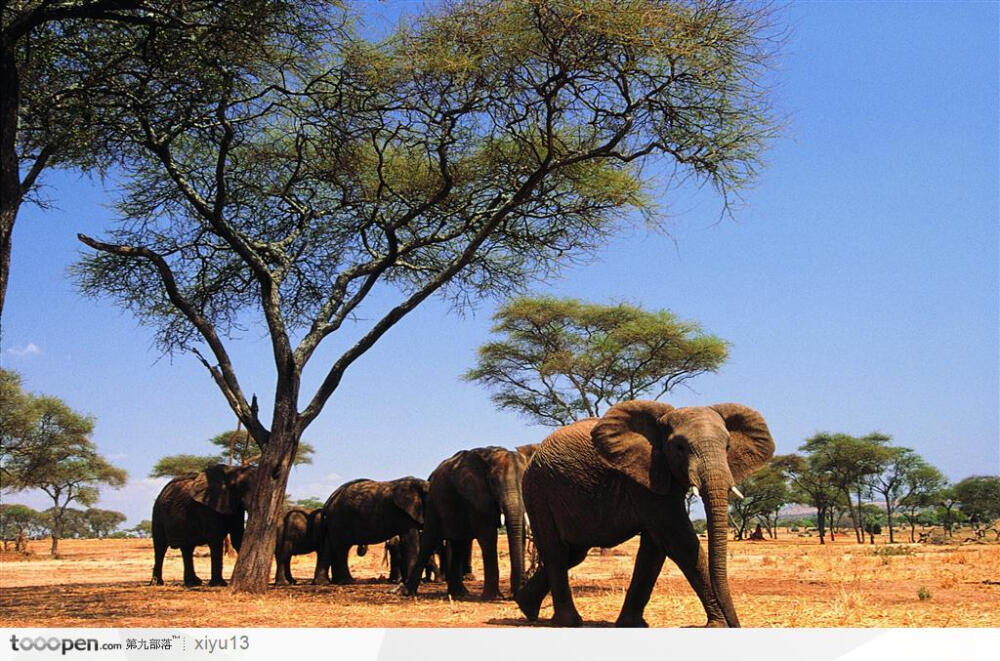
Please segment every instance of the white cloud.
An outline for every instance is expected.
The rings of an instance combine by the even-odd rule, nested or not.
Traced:
[[[16,346],[7,349],[7,353],[17,356],[40,355],[43,353],[36,344],[30,342],[25,346]]]

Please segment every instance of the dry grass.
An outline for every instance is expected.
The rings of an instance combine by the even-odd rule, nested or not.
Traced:
[[[321,587],[309,585],[313,556],[296,557],[292,570],[302,584],[274,589],[262,597],[238,596],[219,588],[184,589],[179,583],[182,574],[179,553],[171,550],[164,567],[165,587],[147,586],[153,556],[150,540],[68,540],[60,543],[62,558],[48,559],[46,542],[32,543],[30,559],[6,554],[0,560],[0,626],[111,626],[115,627],[232,626],[363,626],[460,627],[502,625],[529,626],[512,601],[448,600],[443,584],[425,584],[418,599],[390,594],[391,586],[377,579],[388,572],[381,564],[382,548],[376,545],[365,558],[350,558],[356,585]],[[914,545],[912,554],[874,554],[872,547],[845,541],[820,547],[815,538],[784,537],[779,540],[731,543],[729,564],[733,595],[744,627],[1000,627],[1000,544],[953,546]],[[595,551],[570,574],[577,605],[589,626],[608,626],[616,619],[632,569],[638,541],[634,540],[604,555]],[[702,607],[676,567],[667,562],[645,614],[652,626],[685,626],[703,623]],[[201,577],[209,576],[207,548],[195,562]],[[541,627],[552,612],[548,598],[541,613]],[[474,596],[482,586],[474,581],[468,585]],[[226,575],[231,571],[233,558],[226,558]],[[478,556],[475,571],[482,576]]]

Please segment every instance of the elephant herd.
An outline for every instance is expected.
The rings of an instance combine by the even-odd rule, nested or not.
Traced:
[[[739,627],[727,576],[727,517],[730,492],[740,497],[735,485],[772,457],[775,443],[761,414],[739,403],[677,408],[661,402],[633,400],[610,407],[602,417],[583,420],[558,429],[541,442],[511,450],[494,446],[461,451],[440,463],[426,481],[412,476],[383,482],[360,478],[335,489],[321,510],[290,510],[281,520],[276,543],[276,584],[295,582],[289,569],[292,555],[317,551],[313,583],[351,583],[348,555],[353,546],[361,556],[371,544],[385,542],[393,579],[402,594],[416,595],[426,570],[444,574],[450,597],[463,597],[473,539],[482,551],[484,576],[481,599],[501,599],[497,542],[501,518],[507,534],[510,559],[510,592],[527,619],[536,620],[544,597],[551,592],[554,626],[578,626],[583,622],[573,602],[568,574],[595,547],[612,547],[638,535],[641,541],[617,626],[646,626],[643,613],[666,557],[675,562],[703,604],[708,626]],[[254,468],[218,466],[175,479],[165,486],[153,506],[154,583],[162,584],[162,560],[167,547],[180,548],[184,560],[184,585],[199,585],[192,563],[193,547],[208,544],[211,555],[211,585],[226,585],[222,577],[222,543],[227,534],[238,552],[242,539],[245,511]],[[692,491],[702,497],[707,520],[708,550],[700,544],[685,507],[685,496]],[[531,576],[524,577],[525,543],[529,519],[540,562]]]

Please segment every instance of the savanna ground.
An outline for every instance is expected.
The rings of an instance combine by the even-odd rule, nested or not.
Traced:
[[[299,585],[273,589],[263,596],[235,596],[221,588],[184,589],[180,584],[182,572],[179,551],[170,550],[164,568],[165,587],[148,586],[152,560],[151,540],[68,540],[60,542],[61,558],[47,557],[47,541],[31,542],[31,557],[4,554],[0,563],[0,627],[102,626],[107,627],[301,627],[428,627],[529,626],[512,601],[448,600],[444,584],[423,584],[419,599],[390,594],[392,586],[377,579],[387,574],[380,545],[373,546],[365,558],[351,557],[354,586],[309,586],[314,556],[298,556],[292,566]],[[932,545],[857,545],[846,535],[822,547],[815,538],[785,533],[776,540],[731,542],[729,566],[733,596],[744,627],[1000,627],[1000,544]],[[634,540],[603,554],[596,550],[570,574],[577,605],[587,626],[608,626],[615,621],[629,580],[638,543]],[[651,626],[675,627],[702,624],[705,618],[699,602],[678,569],[668,559],[645,614]],[[195,569],[205,579],[210,574],[207,548],[200,548]],[[537,626],[545,626],[552,612],[550,599],[546,599]],[[483,576],[477,550],[473,564],[477,579]],[[506,556],[501,536],[501,577],[505,576]],[[466,583],[475,596],[481,588],[481,581]],[[876,555],[875,550],[888,548],[899,555]],[[225,575],[229,575],[235,558],[226,558]]]

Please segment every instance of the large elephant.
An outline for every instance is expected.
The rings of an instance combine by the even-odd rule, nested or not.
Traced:
[[[553,624],[577,627],[582,621],[573,603],[567,570],[583,561],[590,547],[613,547],[638,534],[641,538],[631,582],[616,625],[620,626],[647,626],[642,615],[666,556],[677,564],[701,600],[710,626],[739,626],[727,579],[727,524],[728,496],[734,485],[773,456],[774,442],[761,414],[740,404],[679,408],[652,401],[628,401],[611,407],[602,418],[581,421],[560,429],[546,438],[532,458],[524,477],[523,491],[541,564],[516,597],[519,607],[530,620],[536,620],[543,596],[551,589],[554,609]],[[692,487],[701,492],[707,516],[708,556],[699,543],[684,506],[685,495]]]
[[[318,556],[313,582],[317,584],[329,583],[327,569],[332,567],[333,583],[346,584],[354,582],[346,560],[351,546],[379,543],[397,535],[407,540],[406,549],[413,549],[403,561],[408,573],[415,560],[419,531],[424,522],[424,503],[428,490],[428,481],[411,476],[382,482],[367,479],[359,479],[344,484],[331,494],[324,507],[324,542]]]
[[[167,547],[181,549],[184,566],[184,586],[198,586],[203,582],[195,573],[193,562],[193,551],[196,546],[208,544],[211,556],[211,573],[210,586],[226,586],[222,576],[223,542],[228,534],[234,549],[239,551],[244,531],[244,519],[255,470],[252,466],[228,466],[219,463],[202,472],[176,478],[166,484],[154,502],[151,521],[154,552],[153,584],[162,585],[162,564]]]
[[[275,551],[275,557],[277,566],[275,576],[275,584],[296,584],[295,580],[291,573],[290,566],[292,556],[318,552],[323,542],[323,512],[322,508],[309,511],[299,508],[295,508],[288,511],[283,518],[279,528]]]
[[[416,565],[422,567],[443,539],[456,550],[470,547],[472,539],[477,540],[483,555],[484,573],[483,600],[500,598],[497,546],[497,531],[503,513],[507,531],[511,564],[511,592],[516,593],[522,581],[524,562],[525,520],[521,481],[532,450],[514,451],[495,446],[461,451],[441,463],[429,477],[430,487],[425,514],[426,518]],[[451,553],[445,571],[449,595],[457,597],[469,594],[463,583],[465,552]],[[420,570],[410,570],[405,586],[405,593],[416,595],[420,580]]]

